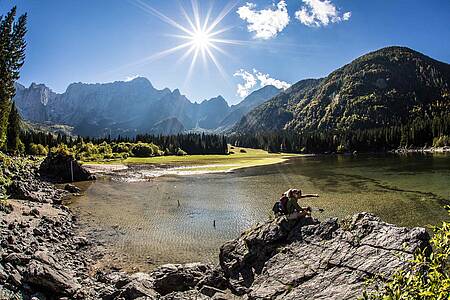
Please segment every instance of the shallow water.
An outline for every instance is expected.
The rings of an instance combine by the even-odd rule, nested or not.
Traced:
[[[335,216],[341,218],[359,211],[369,211],[377,214],[389,222],[406,226],[424,226],[437,223],[449,217],[442,205],[450,202],[450,155],[414,155],[406,156],[384,155],[375,156],[360,155],[356,156],[334,156],[295,158],[281,164],[244,169],[230,173],[177,176],[170,175],[139,182],[128,182],[113,180],[109,177],[102,177],[94,183],[86,183],[84,195],[75,199],[72,205],[82,216],[81,220],[87,224],[106,229],[105,241],[115,251],[124,255],[125,265],[134,266],[144,269],[164,263],[200,261],[217,262],[218,250],[223,241],[235,238],[244,230],[270,216],[272,205],[282,192],[291,187],[301,188],[305,193],[320,193],[320,198],[304,199],[302,204],[324,208],[326,212],[315,214],[321,219]],[[135,178],[137,170],[130,170]]]

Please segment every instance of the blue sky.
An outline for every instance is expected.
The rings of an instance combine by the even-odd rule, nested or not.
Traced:
[[[192,53],[179,63],[188,47],[170,55],[158,57],[158,53],[186,42],[187,40],[172,36],[185,33],[158,17],[156,10],[187,28],[188,24],[179,7],[181,3],[189,15],[193,16],[191,1],[153,0],[16,0],[0,2],[0,11],[5,12],[13,5],[17,5],[19,13],[27,12],[29,16],[28,42],[27,55],[20,82],[28,86],[31,82],[44,83],[57,92],[63,92],[71,82],[108,82],[130,78],[137,75],[146,77],[158,88],[178,88],[192,100],[197,101],[222,95],[231,103],[236,103],[247,93],[263,84],[274,82],[282,87],[306,78],[322,77],[366,52],[390,45],[408,46],[441,61],[450,62],[450,1],[386,0],[369,1],[363,0],[297,0],[275,1],[266,0],[230,1],[199,1],[199,17],[203,20],[210,6],[212,20],[226,7],[236,3],[215,29],[229,28],[213,38],[239,41],[238,45],[214,43],[228,54],[210,48],[223,69],[219,71],[209,58],[204,64],[200,58],[193,67],[191,75],[187,79],[192,59]],[[238,84],[243,85],[238,96]],[[244,87],[244,74],[247,80]]]

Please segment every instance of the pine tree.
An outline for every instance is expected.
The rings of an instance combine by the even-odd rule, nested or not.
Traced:
[[[26,43],[24,39],[27,30],[26,27],[27,18],[26,13],[18,18],[17,22],[15,22],[16,12],[16,7],[13,7],[6,16],[0,16],[0,149],[5,148],[9,116],[11,109],[11,101],[15,94],[15,88],[14,84],[19,78],[19,71],[24,62]]]
[[[11,153],[15,153],[20,150],[20,143],[21,145],[20,136],[20,116],[15,106],[15,103],[13,102],[10,112],[8,121],[7,134],[7,151]]]

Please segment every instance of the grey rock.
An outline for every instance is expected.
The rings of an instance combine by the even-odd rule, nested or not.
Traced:
[[[71,193],[80,193],[81,191],[81,189],[76,186],[72,184],[66,184],[64,188],[67,191]]]
[[[20,253],[12,253],[8,255],[4,258],[5,263],[6,262],[8,262],[15,265],[23,265],[27,264],[30,260],[30,257],[24,254]]]
[[[366,286],[366,280],[374,275],[389,276],[398,268],[405,268],[414,251],[428,247],[429,236],[423,228],[404,228],[383,222],[372,214],[360,213],[347,220],[341,226],[336,219],[330,219],[322,223],[312,220],[290,224],[281,218],[260,225],[244,234],[239,238],[224,245],[221,249],[220,263],[229,279],[230,287],[234,293],[247,294],[249,299],[355,299],[359,297]]]
[[[24,278],[26,282],[42,290],[64,295],[66,294],[71,295],[75,293],[75,292],[82,287],[76,282],[71,274],[66,271],[58,264],[56,262],[54,258],[44,252],[41,252],[36,255],[36,259],[32,259],[28,265],[24,275]]]
[[[180,292],[173,292],[164,296],[159,299],[163,300],[203,300],[212,299],[196,290],[188,290],[190,291]]]
[[[30,212],[30,214],[36,217],[40,215],[40,211],[36,208],[33,208]]]
[[[127,299],[135,299],[141,297],[146,297],[146,299],[157,299],[158,293],[154,289],[153,280],[148,274],[142,273],[136,273],[132,275],[128,278],[132,281],[127,284],[121,288],[120,297]]]
[[[0,283],[7,280],[8,278],[8,273],[7,273],[1,263],[0,265]]]
[[[210,266],[199,263],[184,264],[186,265],[174,264],[170,264],[164,265],[158,268],[151,273],[151,276],[154,280],[154,287],[156,291],[162,295],[170,294],[171,292],[184,291],[194,288],[211,268]]]
[[[10,270],[9,278],[8,278],[11,283],[17,287],[21,286],[22,284],[22,279],[23,279],[21,275],[17,270],[13,268],[14,269]]]

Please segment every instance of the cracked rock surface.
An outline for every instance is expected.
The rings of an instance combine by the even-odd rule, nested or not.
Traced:
[[[405,261],[411,258],[415,249],[427,247],[429,238],[424,228],[405,228],[386,223],[370,213],[360,213],[345,221],[345,226],[339,224],[337,219],[329,219],[321,223],[312,219],[306,219],[294,225],[283,219],[273,220],[245,233],[241,237],[222,246],[220,256],[221,265],[229,281],[231,290],[237,294],[247,295],[249,299],[355,299],[359,297],[366,286],[366,280],[376,275],[389,276],[400,267],[406,267]]]

